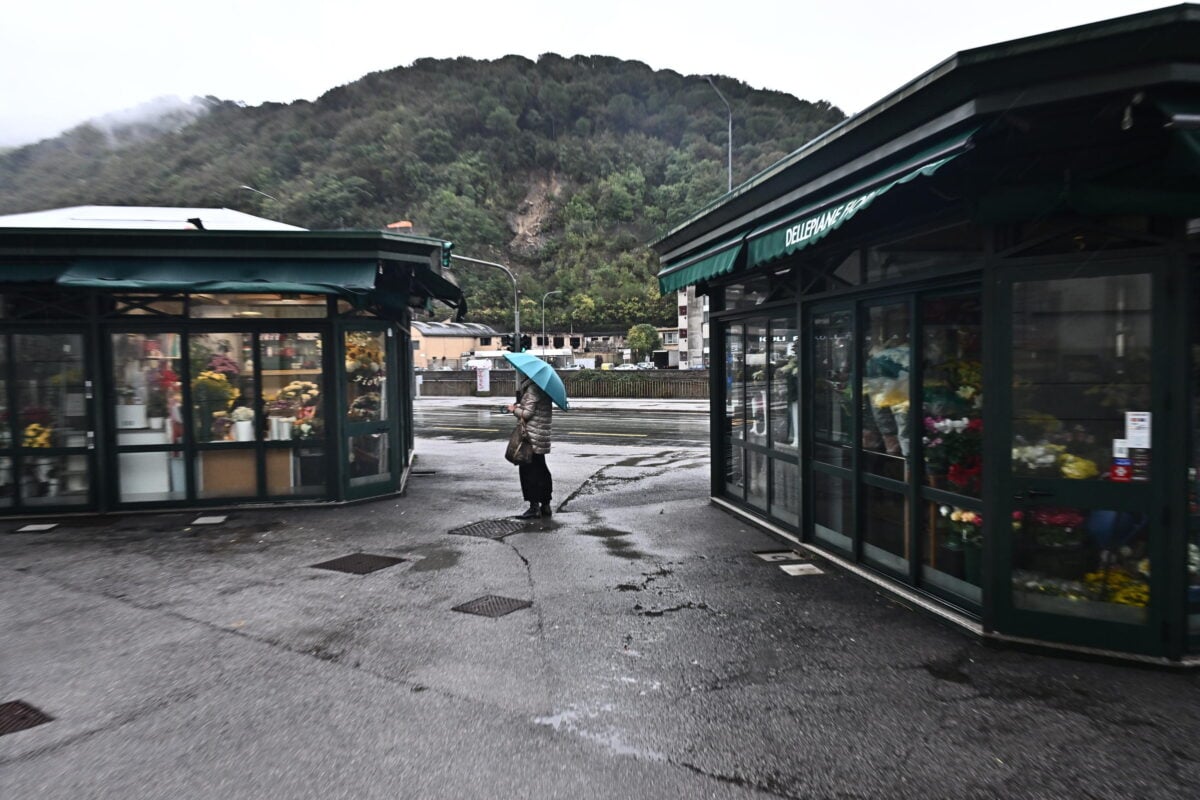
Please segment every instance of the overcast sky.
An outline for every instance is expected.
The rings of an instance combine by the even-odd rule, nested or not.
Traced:
[[[1132,0],[1009,0],[985,3],[968,0],[745,0],[735,1],[577,0],[440,1],[310,0],[215,0],[172,4],[159,0],[13,0],[0,17],[0,146],[45,139],[88,118],[137,106],[160,96],[211,96],[253,104],[310,99],[371,72],[409,64],[421,57],[497,58],[507,54],[609,55],[687,74],[717,74],[810,100],[828,100],[848,113],[856,112],[960,50],[1173,4]]]

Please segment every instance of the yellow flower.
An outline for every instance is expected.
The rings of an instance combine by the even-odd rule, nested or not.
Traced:
[[[1065,478],[1072,479],[1087,479],[1096,477],[1099,473],[1097,466],[1093,461],[1067,453],[1063,453],[1059,460],[1060,471]]]
[[[46,448],[51,447],[51,440],[52,428],[35,423],[27,426],[24,431],[24,439],[23,446],[29,448]]]

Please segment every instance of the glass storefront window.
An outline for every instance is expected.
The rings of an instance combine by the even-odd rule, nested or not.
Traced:
[[[799,524],[799,465],[773,458],[771,465],[772,475],[772,493],[770,515],[793,525]]]
[[[257,394],[254,382],[252,336],[246,332],[189,334],[188,342],[192,373],[190,385],[196,443],[234,441],[251,442],[255,440],[256,400]]]
[[[921,576],[924,583],[963,598],[974,604],[981,603],[981,571],[983,540],[983,517],[978,511],[954,505],[927,501],[921,523],[925,526]]]
[[[1082,480],[1108,480],[1116,443],[1126,441],[1127,412],[1149,412],[1151,397],[1151,276],[1141,274],[1039,281],[1013,284],[1013,417],[1012,468],[1015,475]],[[1133,481],[1151,479],[1149,444],[1128,447],[1129,465]]]
[[[132,442],[119,440],[117,444],[177,442],[181,440],[183,418],[179,409],[182,399],[180,337],[179,333],[117,333],[110,336],[113,362],[112,382],[117,394],[116,423],[118,431],[151,430],[160,432],[153,442]]]
[[[926,481],[929,486],[975,497],[981,496],[983,476],[982,471],[983,388],[982,383],[982,305],[979,292],[974,291],[925,299],[921,304],[922,342],[922,440]]]
[[[906,572],[911,539],[908,515],[908,502],[903,494],[863,484],[863,553],[865,561],[898,572]]]
[[[371,331],[352,331],[345,334],[346,414],[347,422],[372,422],[387,420],[386,385],[386,339],[384,333]]]
[[[259,463],[254,449],[211,449],[196,453],[195,466],[197,497],[202,499],[242,497],[255,497],[258,493],[257,467]],[[291,460],[288,450],[268,450],[268,483],[272,483],[272,472],[277,477]],[[274,482],[282,480],[275,476]]]
[[[774,449],[794,450],[798,447],[799,435],[799,411],[798,394],[799,372],[798,349],[799,339],[794,317],[774,317],[770,322],[770,342],[769,353],[770,375],[770,411],[771,445]]]
[[[115,313],[124,316],[181,316],[184,312],[184,301],[182,296],[164,296],[157,294],[124,294],[113,296],[112,301]]]
[[[767,276],[763,275],[743,283],[729,285],[724,288],[724,310],[752,309],[766,301],[769,295],[770,288]]]
[[[266,319],[322,318],[327,316],[327,299],[320,295],[242,294],[195,294],[190,296],[189,315],[193,318],[215,319],[220,318]]]
[[[748,442],[765,446],[767,439],[768,387],[768,347],[766,322],[756,320],[746,323],[745,370],[746,374],[745,397],[748,426],[746,430],[746,438]]]
[[[743,449],[738,445],[745,437],[745,367],[743,335],[744,331],[742,324],[731,324],[726,328],[725,345],[725,413],[723,423],[722,447],[725,465],[725,479],[726,491],[738,497],[743,495]]]
[[[819,461],[845,467],[849,466],[853,417],[852,392],[853,366],[855,362],[853,319],[851,310],[816,313],[812,323],[813,349],[813,413],[814,457]]]
[[[908,479],[910,388],[909,381],[911,352],[910,343],[910,314],[908,302],[901,302],[867,307],[862,357],[862,446],[865,470],[900,481]]]
[[[358,486],[390,480],[388,436],[383,433],[348,437],[349,469],[349,486]]]
[[[1149,523],[1146,514],[1075,507],[1030,507],[1013,513],[1014,570],[1012,576],[1013,606],[1023,609],[1133,624],[1144,624],[1150,599]]]
[[[845,552],[850,553],[852,546],[853,495],[851,481],[836,477],[814,469],[812,476],[812,503],[815,538],[830,544]]]
[[[1189,634],[1194,637],[1200,637],[1200,266],[1193,272],[1193,288],[1191,323],[1191,391],[1192,395],[1191,422],[1191,453],[1188,486],[1188,503],[1189,533],[1186,548],[1187,604],[1189,619]],[[1198,644],[1193,650],[1200,649]]]
[[[323,340],[320,333],[310,332],[264,333],[259,336],[259,356],[262,393],[265,403],[265,439],[269,441],[291,441],[312,443],[324,437],[325,423],[323,408]]]
[[[20,490],[23,503],[34,505],[83,504],[87,502],[90,485],[86,454],[47,456],[45,448],[84,448],[87,444],[88,419],[83,361],[83,337],[78,334],[15,334],[12,339],[13,352],[21,355],[14,361],[17,427],[9,434],[18,438],[13,442],[22,450]]]
[[[117,397],[115,408],[116,440],[118,448],[179,444],[184,440],[184,416],[182,412],[182,381],[181,334],[177,332],[139,333],[123,332],[110,335],[113,372],[111,378]],[[181,452],[168,452],[165,448],[155,452],[120,452],[118,456],[118,482],[121,502],[147,502],[186,499],[185,463]]]

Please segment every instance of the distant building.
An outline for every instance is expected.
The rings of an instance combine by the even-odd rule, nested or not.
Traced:
[[[500,334],[491,327],[480,323],[414,321],[411,325],[411,333],[414,367],[421,369],[462,369],[467,367],[466,362],[475,356],[477,351],[501,351]]]

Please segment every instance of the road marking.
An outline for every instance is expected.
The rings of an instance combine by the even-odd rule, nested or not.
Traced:
[[[566,434],[569,435],[579,435],[602,436],[618,437],[637,438],[644,438],[648,436],[648,434],[619,433],[595,432],[589,432],[585,431],[581,432],[575,431],[571,431]]]
[[[494,432],[499,430],[492,428],[470,427],[435,426],[427,426],[428,428],[436,430],[447,430],[470,431],[485,431]]]

